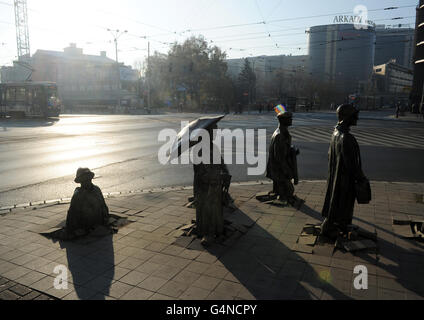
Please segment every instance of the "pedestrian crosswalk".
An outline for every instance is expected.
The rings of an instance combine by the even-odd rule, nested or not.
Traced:
[[[360,145],[369,146],[373,146],[394,147],[403,148],[424,149],[424,130],[417,128],[413,129],[387,128],[371,128],[354,128],[351,132],[355,137]],[[304,142],[329,143],[333,132],[333,128],[323,127],[312,127],[307,126],[301,127],[291,128],[290,131],[293,141]]]
[[[386,127],[379,124],[379,126],[362,126],[352,127],[351,132],[360,144],[358,145],[416,149],[424,149],[424,127],[400,127],[388,126]],[[329,143],[334,129],[334,121],[324,120],[327,123],[319,123],[314,119],[314,125],[310,125],[306,120],[302,122],[298,120],[296,124],[289,129],[293,142]],[[269,139],[276,127],[275,121],[270,121],[269,116],[263,115],[258,115],[254,120],[247,118],[222,120],[226,127],[233,128],[247,128],[266,129]]]

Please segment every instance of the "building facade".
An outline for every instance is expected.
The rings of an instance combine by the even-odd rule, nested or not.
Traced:
[[[282,94],[281,89],[277,82],[282,82],[281,77],[288,79],[297,72],[308,73],[308,56],[304,55],[293,56],[291,55],[277,55],[273,56],[260,56],[247,58],[256,76],[256,94],[257,100],[266,100],[279,97]],[[244,66],[244,59],[227,59],[228,74],[233,80],[237,81],[238,77]]]
[[[374,86],[376,94],[380,96],[385,98],[386,102],[394,102],[399,99],[406,100],[409,96],[412,89],[413,77],[413,73],[412,69],[407,68],[395,62],[394,58],[393,60],[387,63],[380,65],[374,67]]]
[[[101,52],[99,56],[83,54],[82,48],[77,48],[75,44],[71,44],[69,47],[65,48],[63,52],[43,50],[39,50],[33,55],[32,60],[33,71],[32,76],[32,81],[49,81],[57,83],[59,96],[63,102],[65,106],[70,107],[77,105],[93,104],[96,105],[111,105],[116,104],[119,99],[121,87],[120,80],[120,66],[113,60],[105,56],[107,52]]]
[[[419,104],[424,102],[424,50],[424,0],[420,0],[418,5],[416,9],[416,24],[414,44],[414,59],[413,57],[414,65],[413,63],[414,75],[413,86],[410,98],[410,103]]]
[[[342,91],[349,93],[355,93],[359,90],[360,84],[370,82],[372,77],[373,71],[375,51],[375,30],[371,25],[366,28],[360,29],[355,28],[354,24],[332,24],[312,27],[308,30],[309,68],[311,75],[317,79],[321,79],[332,83]]]
[[[376,27],[375,31],[376,35],[376,40],[374,66],[384,64],[394,59],[396,63],[408,68],[413,68],[414,35],[414,29],[410,28],[387,28],[383,25]]]

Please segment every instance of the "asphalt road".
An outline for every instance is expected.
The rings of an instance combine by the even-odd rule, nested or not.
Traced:
[[[201,115],[195,114],[169,114],[165,115],[63,115],[59,119],[46,121],[34,119],[16,120],[0,120],[0,206],[24,203],[32,201],[70,197],[76,185],[73,181],[77,167],[89,167],[96,173],[95,184],[99,185],[104,192],[127,191],[179,185],[191,185],[193,177],[192,165],[161,165],[158,160],[158,150],[164,143],[157,140],[160,130],[169,128],[179,131],[182,120],[192,120]],[[424,182],[423,162],[424,158],[424,124],[416,122],[388,120],[389,112],[362,112],[357,127],[352,131],[358,139],[361,149],[364,171],[372,180],[389,181]],[[326,179],[328,143],[337,118],[334,113],[297,113],[291,130],[294,142],[302,150],[298,160],[300,180]],[[228,115],[220,124],[220,128],[266,129],[268,140],[277,125],[274,115],[270,114]],[[253,176],[247,175],[247,165],[228,165],[235,181],[262,180],[265,175]],[[241,151],[234,148],[236,153]]]

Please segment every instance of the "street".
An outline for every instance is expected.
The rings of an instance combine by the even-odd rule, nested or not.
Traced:
[[[158,134],[162,129],[169,128],[179,131],[182,120],[193,120],[202,115],[196,114],[170,114],[166,115],[131,116],[127,115],[63,115],[55,121],[31,119],[19,120],[0,120],[0,207],[4,206],[43,200],[71,197],[76,185],[73,181],[77,167],[88,167],[96,173],[94,183],[105,192],[126,191],[192,184],[193,174],[192,165],[161,165],[158,161],[158,151],[163,142],[158,142]],[[422,122],[400,121],[387,119],[390,111],[383,112],[361,112],[358,126],[352,130],[360,145],[364,170],[371,180],[379,181],[414,182],[424,182],[424,171],[421,166],[424,155],[424,126]],[[327,175],[327,150],[332,131],[337,122],[335,113],[295,113],[292,130],[293,142],[301,151],[298,160],[300,180],[325,180]],[[278,124],[273,113],[258,114],[228,115],[219,124],[219,128],[259,128],[267,130],[267,142]],[[264,180],[265,176],[247,176],[246,165],[228,165],[234,181]]]

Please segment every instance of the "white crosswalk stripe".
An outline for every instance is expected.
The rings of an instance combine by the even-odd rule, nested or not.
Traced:
[[[401,148],[420,149],[424,149],[424,128],[374,127],[353,127],[352,132],[360,145],[369,146],[377,146]],[[304,125],[294,126],[289,129],[294,142],[302,142],[329,143],[334,129],[331,125],[327,126],[321,124],[312,126]],[[261,128],[266,129],[270,138],[276,127],[275,121],[270,121],[269,117],[258,115],[257,119],[253,120],[249,119],[237,119],[228,121],[228,125],[232,128]]]
[[[393,147],[405,148],[424,149],[424,130],[419,129],[415,130],[407,129],[409,130],[394,129],[368,128],[358,129],[352,130],[353,135],[355,136],[359,144],[359,145]],[[300,141],[324,143],[329,143],[330,141],[333,130],[328,128],[298,127],[290,130],[292,136],[294,141]]]

